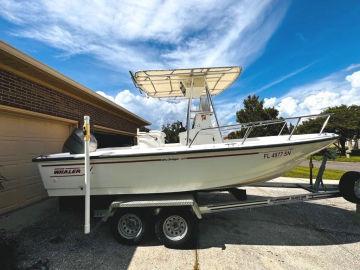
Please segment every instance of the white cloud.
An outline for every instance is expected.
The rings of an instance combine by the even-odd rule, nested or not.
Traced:
[[[178,120],[183,122],[184,126],[186,122],[185,118],[186,118],[187,100],[178,100],[178,101],[152,98],[134,94],[128,90],[121,91],[114,97],[103,92],[99,90],[97,93],[105,97],[121,106],[138,115],[151,122],[152,123],[151,128],[154,129],[159,129],[163,125],[174,122]]]
[[[350,75],[346,76],[346,80],[350,82],[353,89],[354,88],[360,88],[360,71],[356,71],[358,72],[355,72]]]
[[[128,90],[119,91],[115,96],[109,95],[102,91],[97,91],[97,93],[132,112],[142,117],[152,123],[151,128],[154,129],[159,129],[163,125],[174,122],[178,120],[183,122],[184,126],[186,125],[186,118],[188,101],[184,99],[175,100],[173,99],[158,99],[135,94]],[[242,103],[238,102],[215,102],[216,112],[221,125],[235,124],[235,112],[241,109]],[[196,110],[198,105],[194,99],[193,104],[193,110]]]
[[[167,67],[238,64],[247,65],[260,55],[267,42],[279,25],[287,9],[288,4],[283,1],[257,0],[228,1],[216,0],[178,1],[172,0],[134,1],[130,0],[120,1],[113,0],[103,1],[68,0],[62,1],[22,1],[0,0],[0,15],[17,26],[11,31],[15,35],[38,40],[63,51],[66,55],[81,54],[89,54],[123,72],[129,69],[147,69]]]
[[[273,98],[265,98],[264,101],[264,107],[274,107],[276,103],[277,99],[276,97],[271,97]]]
[[[289,4],[284,1],[272,0],[201,0],[190,1],[162,0],[143,1],[123,0],[94,1],[76,0],[53,1],[39,0],[22,1],[0,0],[0,16],[14,24],[8,31],[14,35],[40,41],[61,51],[62,55],[69,56],[83,54],[89,55],[123,75],[131,70],[183,67],[234,65],[248,65],[261,55],[268,41],[282,21]],[[157,127],[165,123],[183,119],[186,114],[183,102],[160,101],[136,95],[126,90],[112,97],[102,92],[108,98],[151,121]],[[234,104],[220,104],[218,111],[220,122],[224,124],[231,121],[238,105]]]
[[[360,63],[356,63],[358,64],[352,64],[345,69],[345,71],[348,71],[349,72],[355,69],[356,69],[360,68]]]
[[[295,76],[300,73],[312,66],[316,61],[315,61],[311,63],[298,69],[283,76],[265,85],[254,91],[252,92],[255,94],[259,93],[276,85],[281,83],[281,82],[285,81],[290,78]]]
[[[277,105],[276,107],[279,111],[281,116],[282,115],[293,115],[296,111],[296,110],[298,103],[296,99],[292,97],[287,97],[285,98],[283,98]]]
[[[329,107],[336,106],[343,104],[349,105],[353,104],[360,105],[360,71],[356,71],[349,75],[346,73],[354,69],[346,69],[338,72],[317,81],[291,89],[287,94],[282,97],[278,97],[266,98],[264,104],[267,107],[275,106],[279,111],[281,116],[287,117],[288,116],[304,115],[309,114],[317,114]]]
[[[347,75],[348,69],[330,75],[324,78],[311,83],[293,88],[285,95],[281,97],[272,97],[264,99],[264,107],[274,107],[279,110],[280,115],[284,117],[319,113],[326,108],[343,104],[355,104],[360,105],[360,70]],[[159,128],[164,124],[171,123],[177,120],[183,121],[185,125],[186,118],[187,100],[182,100],[174,101],[172,100],[149,98],[134,94],[128,90],[122,90],[114,97],[107,94],[101,91],[96,92],[101,95],[152,122],[152,128]],[[231,124],[235,122],[235,112],[242,108],[242,98],[238,98],[234,101],[224,100],[215,101],[216,111],[221,125]]]
[[[218,108],[217,112],[219,116],[219,120],[222,125],[233,124],[235,123],[235,112],[243,108],[243,100],[247,96],[237,96],[232,98],[227,97],[225,100],[219,101],[216,100],[215,102]],[[256,94],[263,91],[288,79],[295,76],[305,70],[312,66],[315,62],[315,61],[287,74],[267,84],[256,90],[251,92],[251,94]],[[276,96],[271,98],[264,98],[264,107],[275,107],[277,100]],[[285,100],[283,104],[281,104],[281,110],[288,110],[287,113],[292,113],[292,109],[287,107],[287,105],[293,105],[294,100],[289,99]],[[292,104],[285,104],[291,102]],[[231,102],[228,101],[231,99]]]
[[[242,102],[243,98],[238,97],[235,101],[231,101],[228,99],[220,101],[215,100],[214,104],[220,125],[228,125],[235,124],[236,122],[236,112],[242,108],[243,108],[243,106]]]

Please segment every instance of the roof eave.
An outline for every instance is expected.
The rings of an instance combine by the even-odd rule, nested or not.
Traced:
[[[6,43],[0,40],[0,58],[6,58],[9,60],[7,64],[6,61],[2,61],[5,66],[10,66],[10,68],[19,68],[15,65],[31,66],[38,71],[46,76],[41,79],[45,80],[49,78],[50,84],[56,81],[67,85],[71,92],[83,95],[93,99],[99,100],[111,108],[120,113],[125,113],[127,117],[125,118],[129,118],[140,125],[146,126],[151,124],[150,122],[135,114],[122,107],[117,104],[75,81],[57,71],[50,67],[27,55]],[[14,63],[14,67],[11,67],[11,63]],[[34,72],[30,75],[34,77]],[[26,71],[26,68],[22,69]]]

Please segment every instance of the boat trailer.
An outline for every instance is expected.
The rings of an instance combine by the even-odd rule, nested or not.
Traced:
[[[165,194],[133,195],[120,196],[118,200],[112,202],[108,209],[94,211],[94,217],[102,218],[99,224],[110,219],[112,229],[114,236],[119,242],[132,245],[137,244],[142,240],[144,232],[150,227],[155,225],[155,232],[160,242],[168,247],[177,248],[187,246],[196,236],[195,230],[196,220],[201,219],[205,215],[222,212],[296,203],[330,198],[343,197],[349,201],[360,204],[360,172],[349,172],[344,174],[339,185],[327,184],[323,184],[323,175],[329,155],[329,151],[323,151],[323,160],[316,178],[315,184],[310,177],[309,184],[274,182],[267,182],[247,186],[251,187],[286,188],[304,189],[306,193],[300,194],[274,197],[270,197],[263,199],[247,199],[245,187],[217,190],[202,191],[185,193]],[[237,199],[230,202],[223,202],[211,204],[202,204],[198,198],[201,193],[215,192],[229,192]],[[310,159],[310,166],[312,162]]]
[[[197,218],[201,219],[203,215],[220,212],[262,207],[289,204],[315,200],[342,197],[337,185],[323,185],[327,190],[312,191],[308,185],[296,183],[286,183],[277,182],[273,183],[267,183],[250,185],[247,187],[259,187],[282,188],[301,188],[309,192],[308,193],[275,197],[271,197],[260,200],[237,199],[241,202],[227,202],[211,204],[202,204],[196,199],[200,193],[215,192],[213,191],[233,193],[234,189],[207,191],[200,191],[192,193],[165,194],[155,195],[133,195],[120,197],[119,200],[111,203],[109,209],[94,211],[94,217],[102,217],[104,222],[115,213],[116,209],[137,208],[152,208],[175,207],[190,207]],[[239,190],[245,192],[245,190]]]
[[[214,191],[201,191],[194,193],[172,194],[123,196],[110,204],[109,209],[99,210],[94,210],[94,217],[101,218],[100,224],[110,219],[112,231],[115,237],[120,243],[133,245],[139,243],[142,239],[142,232],[147,231],[151,227],[155,226],[156,235],[160,242],[166,246],[173,248],[185,247],[196,238],[195,228],[197,221],[205,215],[221,212],[289,204],[322,199],[334,198],[342,196],[336,185],[324,185],[326,191],[320,190],[315,192],[309,190],[309,186],[300,184],[299,183],[264,183],[264,185],[255,185],[251,187],[303,188],[308,193],[275,197],[270,197],[265,199],[255,200],[248,199],[241,201],[224,202],[212,204],[202,204],[198,199],[199,193],[206,193]]]
[[[124,195],[110,203],[109,209],[93,210],[94,216],[102,219],[95,227],[95,231],[103,222],[111,220],[111,226],[114,237],[122,244],[135,245],[141,242],[150,227],[155,227],[156,236],[165,246],[174,248],[185,247],[195,239],[197,220],[208,214],[229,211],[295,203],[329,198],[342,197],[353,203],[360,204],[360,172],[348,172],[343,175],[338,185],[324,185],[323,176],[328,158],[331,158],[331,152],[323,150],[323,159],[314,184],[312,177],[312,159],[310,159],[310,179],[309,184],[271,182],[249,185],[249,187],[292,188],[302,188],[308,193],[274,197],[258,200],[247,200],[246,189],[228,188],[213,190],[205,190],[194,192],[162,194]],[[85,234],[90,233],[90,181],[89,136],[90,132],[89,117],[85,117],[84,122],[85,160],[85,223],[84,230]],[[226,191],[232,194],[238,200],[211,204],[202,204],[198,199],[200,193],[215,192]]]

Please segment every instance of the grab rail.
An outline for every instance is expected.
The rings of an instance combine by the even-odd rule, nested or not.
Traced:
[[[198,130],[193,139],[190,140],[189,147],[191,146],[197,137],[200,132],[205,130],[222,129],[234,129],[239,128],[241,131],[243,128],[247,128],[240,144],[244,144],[248,137],[255,127],[266,126],[274,125],[283,123],[282,127],[280,131],[277,136],[280,136],[282,133],[289,120],[297,120],[295,125],[291,131],[287,140],[291,140],[291,138],[298,127],[302,120],[310,118],[321,118],[326,117],[326,118],[319,132],[319,135],[323,133],[324,130],[327,125],[332,113],[325,114],[315,114],[305,115],[294,117],[290,117],[279,119],[259,121],[252,122],[246,123],[242,123],[230,125],[226,125],[217,127],[203,128]]]

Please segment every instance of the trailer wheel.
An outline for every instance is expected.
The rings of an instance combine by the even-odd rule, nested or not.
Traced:
[[[344,199],[345,199],[350,202],[359,204],[360,202],[360,172],[353,171],[349,171],[344,174],[341,178],[339,184],[339,190]]]
[[[140,243],[143,239],[147,230],[148,225],[147,218],[143,211],[130,209],[124,210],[118,210],[113,217],[111,225],[112,231],[115,238],[119,243],[129,245],[135,245]]]
[[[187,209],[173,209],[171,210],[164,210],[161,212],[155,225],[155,232],[157,237],[161,243],[170,248],[181,248],[188,247],[192,243],[193,239],[193,235],[194,229],[196,222],[194,215]]]

